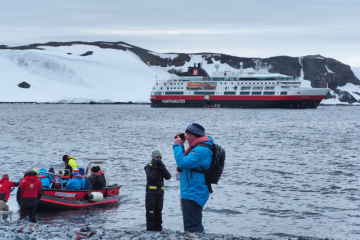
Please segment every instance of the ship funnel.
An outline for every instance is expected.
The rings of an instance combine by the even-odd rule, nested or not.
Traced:
[[[220,63],[215,63],[214,66],[216,69],[216,71],[217,73],[220,66]]]
[[[198,63],[198,68],[201,68],[201,63]]]

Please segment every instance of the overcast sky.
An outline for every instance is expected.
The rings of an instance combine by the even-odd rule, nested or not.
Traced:
[[[38,0],[7,1],[3,0],[0,5],[0,45],[16,46],[53,41],[123,41],[147,49],[162,53],[173,52],[193,53],[198,52],[213,52],[245,57],[268,57],[280,55],[299,56],[318,54],[336,59],[353,67],[360,67],[360,0],[252,0],[208,1],[186,0],[179,1],[163,0],[134,0],[130,1],[112,0],[101,1],[87,0],[66,0],[60,1]]]

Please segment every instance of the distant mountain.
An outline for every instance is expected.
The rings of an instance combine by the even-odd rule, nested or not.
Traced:
[[[213,63],[217,62],[221,64],[220,69],[236,70],[240,68],[241,61],[244,68],[253,68],[255,64],[252,58],[247,58],[215,53],[158,53],[123,42],[78,42],[51,42],[43,44],[31,44],[26,46],[12,47],[0,45],[0,89],[5,89],[6,94],[0,95],[0,102],[20,102],[24,101],[47,102],[86,102],[149,101],[150,90],[155,78],[167,77],[168,73],[175,67],[182,67],[184,71],[195,63],[201,62],[206,72],[214,71]],[[360,82],[350,67],[334,59],[324,57],[319,54],[300,57],[279,56],[261,59],[264,64],[273,65],[269,72],[276,72],[298,78],[305,84],[315,88],[328,87],[332,90],[323,102],[324,104],[351,103],[358,102],[360,98]],[[17,85],[24,81],[29,84],[31,88],[19,90]]]

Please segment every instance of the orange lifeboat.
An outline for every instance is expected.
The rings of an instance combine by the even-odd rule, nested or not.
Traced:
[[[189,83],[188,82],[187,87],[202,87],[202,83]]]
[[[208,85],[210,84],[205,84],[205,88],[208,89],[215,89],[216,87],[217,86]]]

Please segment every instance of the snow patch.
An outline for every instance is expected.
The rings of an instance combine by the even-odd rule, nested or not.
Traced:
[[[126,44],[119,44],[117,45],[129,48],[133,48],[133,47]]]
[[[334,74],[327,66],[325,63],[326,70],[328,71],[328,73]]]
[[[160,57],[164,59],[168,58],[173,60],[173,59],[178,57],[180,55],[176,54],[165,54],[161,53],[149,52],[149,53]]]
[[[84,80],[78,77],[74,71],[66,66],[66,64],[61,63],[54,60],[38,54],[28,52],[23,54],[13,54],[8,56],[11,62],[15,64],[19,67],[24,69],[31,73],[35,74],[46,79],[55,81],[71,85],[87,87],[90,87],[90,85],[86,84]]]

